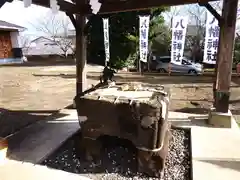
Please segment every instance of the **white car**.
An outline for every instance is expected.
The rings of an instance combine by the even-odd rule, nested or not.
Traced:
[[[171,57],[169,56],[165,56],[161,57],[156,57],[156,63],[157,61],[156,70],[162,73],[170,72],[169,71],[170,68],[171,72],[176,73],[192,74],[195,75],[202,74],[203,70],[203,66],[202,65],[198,63],[194,63],[189,60],[185,58],[183,58],[182,63],[181,65],[170,63],[171,59]]]

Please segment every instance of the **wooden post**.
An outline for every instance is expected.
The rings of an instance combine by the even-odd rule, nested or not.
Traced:
[[[141,71],[142,66],[141,68],[141,62],[140,57],[138,62],[139,66],[138,65],[140,76],[142,73],[142,69]]]
[[[223,5],[222,17],[222,21],[220,24],[220,31],[218,55],[217,73],[216,88],[216,111],[225,113],[228,112],[229,105],[230,89],[232,70],[232,64],[234,45],[235,33],[236,21],[236,17],[238,4],[238,0],[224,0]]]
[[[87,88],[86,69],[86,55],[87,57],[86,50],[87,43],[86,40],[87,40],[84,30],[86,22],[86,17],[82,15],[76,15],[76,25],[77,23],[76,30],[76,93],[78,94],[83,92]]]
[[[216,104],[217,104],[216,100],[217,94],[216,96],[217,92],[217,88],[216,90],[217,86],[216,88],[217,78],[218,67],[219,61],[218,61],[220,54],[220,49],[219,51],[220,47],[220,40],[219,38],[218,49],[218,50],[216,62],[214,71],[214,75],[213,80],[214,80],[213,85],[213,107],[216,108]],[[219,20],[219,26],[221,29],[221,24]]]

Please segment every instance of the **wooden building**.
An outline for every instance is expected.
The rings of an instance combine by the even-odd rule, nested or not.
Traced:
[[[19,43],[19,31],[24,30],[24,28],[20,26],[4,21],[1,21],[0,19],[0,65],[2,61],[6,62],[9,58],[10,60],[12,59],[21,58],[21,49]]]

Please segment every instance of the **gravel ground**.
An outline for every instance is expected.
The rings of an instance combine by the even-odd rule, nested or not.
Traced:
[[[95,180],[121,180],[125,179],[138,180],[153,180],[158,178],[147,177],[137,171],[136,149],[134,148],[132,144],[126,141],[110,137],[102,139],[104,146],[101,157],[102,158],[94,162],[89,162],[85,161],[81,153],[77,154],[74,147],[74,143],[77,137],[77,135],[69,140],[46,160],[42,163],[49,167],[75,173],[81,174],[85,176],[89,177]],[[189,150],[190,138],[189,140],[190,135],[189,131],[181,129],[171,129],[173,137],[170,142],[169,148],[169,152],[166,163],[166,166],[164,170],[164,176],[160,179],[165,180],[191,180],[190,171],[190,148]]]

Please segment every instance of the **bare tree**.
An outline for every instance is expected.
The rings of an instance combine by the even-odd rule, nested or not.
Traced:
[[[20,33],[19,38],[19,44],[22,50],[23,54],[24,55],[28,54],[28,51],[31,44],[31,39],[29,35]]]
[[[221,14],[222,12],[222,8],[223,0],[219,0],[221,1],[209,2],[218,13]]]
[[[19,44],[21,48],[28,48],[30,46],[31,42],[31,40],[29,36],[25,34],[20,34],[19,39]]]
[[[65,57],[67,57],[69,51],[73,52],[74,54],[75,50],[75,49],[72,38],[69,38],[69,32],[70,22],[67,16],[60,13],[56,14],[49,13],[48,15],[38,20],[37,23],[31,25],[38,31],[43,33],[49,39],[61,49]]]
[[[174,16],[178,16],[180,13],[180,11],[181,7],[179,6],[173,6],[169,9],[171,10],[165,13],[166,15],[167,20],[168,18],[169,24],[168,24],[171,28],[171,23]]]
[[[187,48],[191,50],[191,58],[195,61],[201,61],[203,53],[202,51],[204,39],[205,31],[205,25],[207,12],[205,8],[200,6],[197,4],[193,5],[190,5],[186,7],[186,11],[188,12],[189,16],[189,24],[188,31],[186,39],[186,44]]]
[[[191,49],[192,55],[193,60],[199,60],[201,61],[203,53],[202,51],[204,43],[205,31],[205,27],[207,16],[207,9],[204,7],[197,4],[193,5],[191,5],[187,6],[187,9],[186,9],[189,15],[189,21],[191,22],[190,27],[194,33],[187,36],[186,41],[187,46]],[[222,1],[217,1],[219,2],[212,2],[210,3],[217,12],[221,14],[222,5]]]

